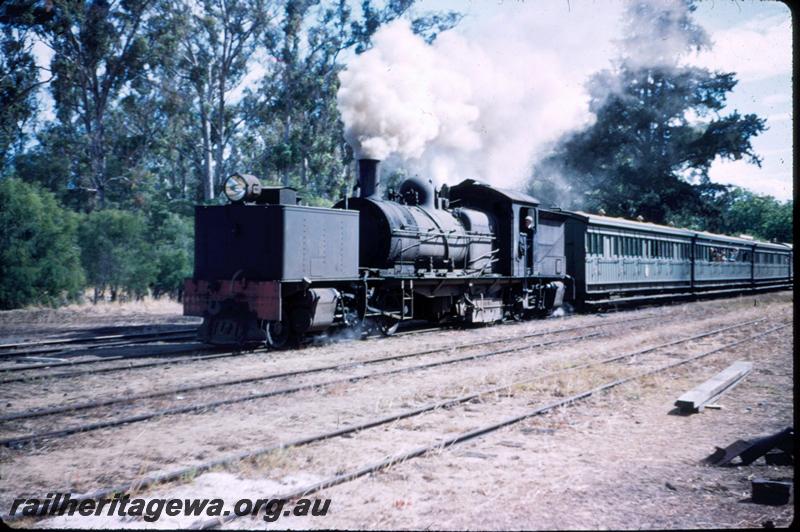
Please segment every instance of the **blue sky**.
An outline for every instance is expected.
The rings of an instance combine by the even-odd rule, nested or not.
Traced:
[[[791,199],[793,194],[792,178],[791,15],[787,6],[778,1],[742,0],[708,0],[698,2],[695,20],[706,29],[714,43],[713,49],[687,61],[717,70],[736,72],[739,82],[728,98],[728,104],[723,113],[737,109],[741,114],[754,113],[767,120],[768,130],[753,140],[754,149],[764,160],[761,168],[743,161],[715,161],[710,172],[712,180],[722,183],[739,185],[760,193],[769,194],[782,200]],[[420,0],[417,11],[451,9],[459,11],[467,15],[454,31],[461,33],[468,39],[483,26],[488,18],[511,11],[521,12],[540,11],[550,24],[562,25],[564,33],[581,26],[582,19],[589,18],[599,25],[609,25],[609,35],[618,34],[617,21],[622,2],[596,0]],[[587,54],[609,54],[606,46],[596,42],[587,44]]]

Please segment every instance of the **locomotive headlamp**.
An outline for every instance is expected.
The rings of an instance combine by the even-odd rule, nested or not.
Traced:
[[[261,194],[261,184],[259,179],[253,175],[243,174],[234,174],[225,181],[223,189],[226,196],[231,202],[239,202],[256,199]]]

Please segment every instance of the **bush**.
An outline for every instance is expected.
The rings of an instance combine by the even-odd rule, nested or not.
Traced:
[[[95,299],[109,289],[112,302],[124,293],[135,298],[141,298],[147,294],[149,286],[155,282],[157,270],[152,247],[147,241],[146,237],[148,226],[145,219],[141,214],[111,209],[92,212],[84,218],[79,231],[81,247],[81,257],[89,284],[95,288]]]
[[[51,193],[15,178],[0,179],[0,284],[0,308],[9,309],[34,304],[58,305],[77,299],[81,294],[84,284],[84,275],[79,258],[80,254],[76,239],[77,215],[62,208]]]

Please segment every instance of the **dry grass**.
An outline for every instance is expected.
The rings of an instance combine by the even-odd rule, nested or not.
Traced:
[[[0,323],[82,323],[86,318],[131,315],[182,315],[182,306],[180,302],[166,297],[155,299],[147,297],[139,301],[125,302],[115,302],[101,301],[96,304],[88,303],[66,305],[59,308],[40,307],[36,306],[7,311],[0,311]]]

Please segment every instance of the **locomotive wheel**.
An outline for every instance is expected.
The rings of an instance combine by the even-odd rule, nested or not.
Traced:
[[[275,321],[269,322],[266,328],[266,339],[268,346],[275,349],[279,349],[287,345],[290,335],[290,329],[288,323],[282,320],[283,321]]]

